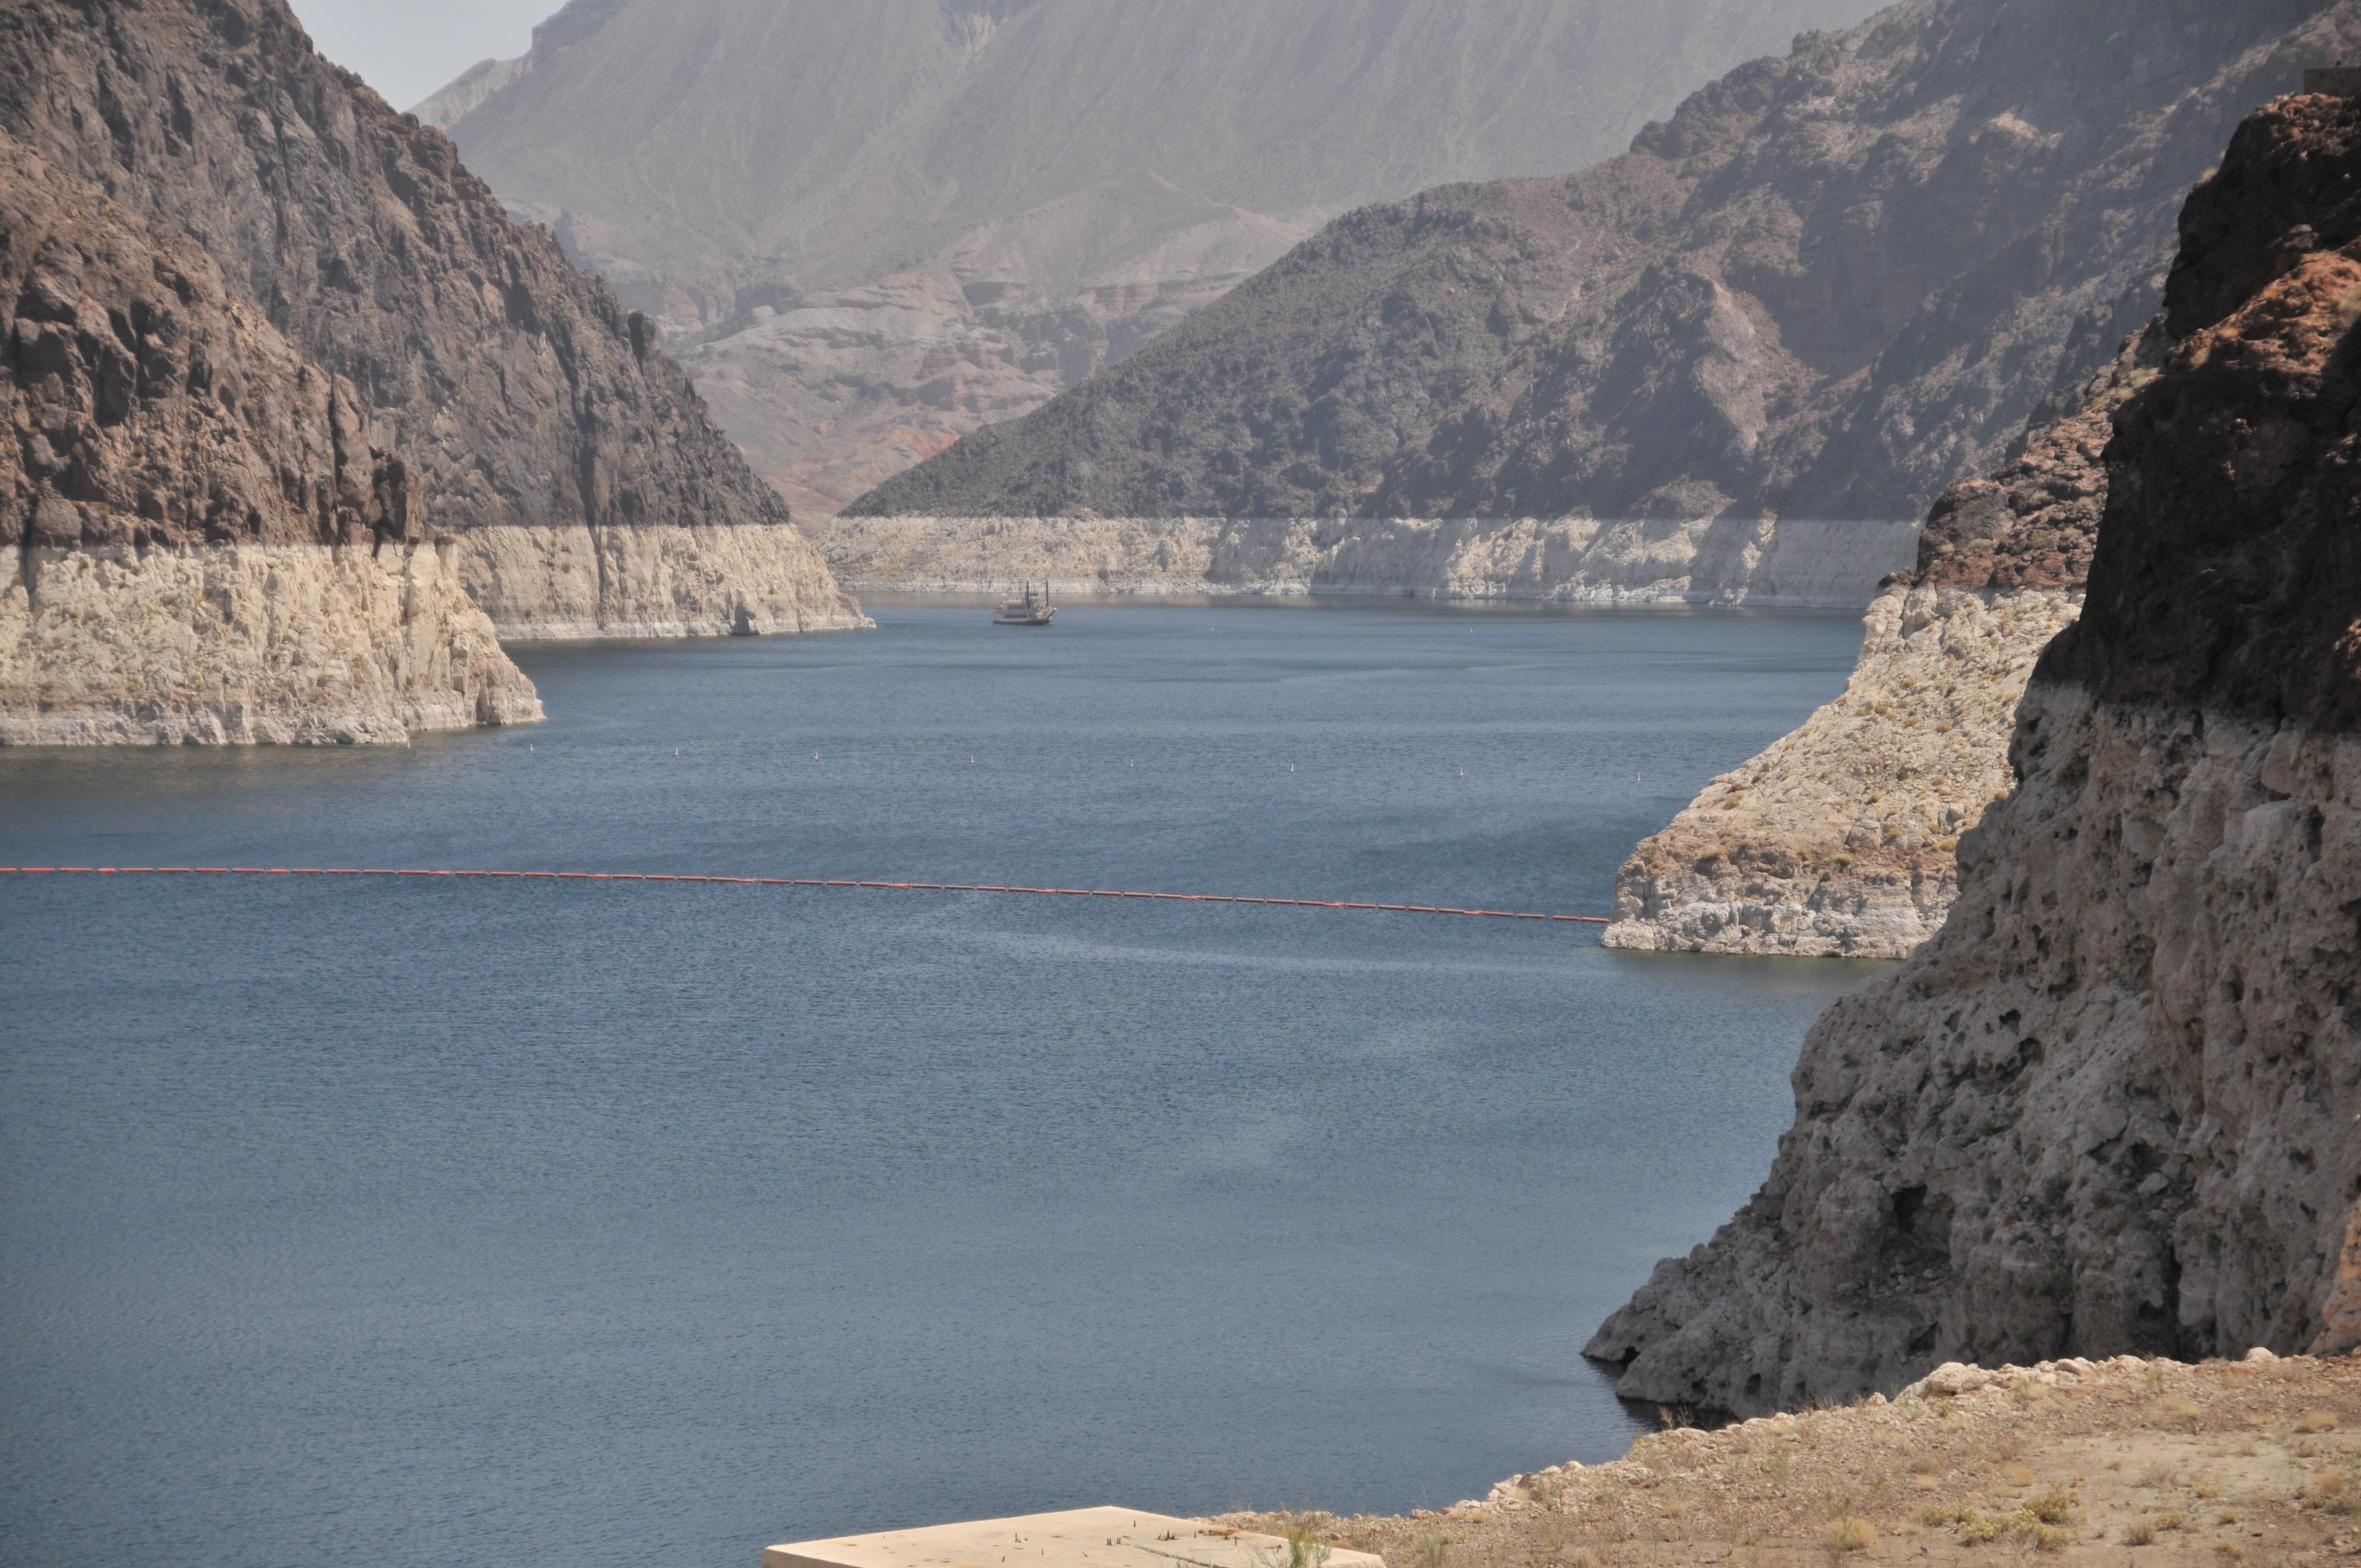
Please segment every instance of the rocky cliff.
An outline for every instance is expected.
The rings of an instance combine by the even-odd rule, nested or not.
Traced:
[[[529,55],[479,66],[418,107],[519,212],[541,220],[665,328],[727,428],[806,516],[826,512],[988,422],[1016,417],[1216,298],[1341,211],[1443,181],[1563,171],[1609,155],[1685,92],[1806,28],[1857,22],[1874,0],[575,0],[538,28]]]
[[[0,744],[125,741],[405,741],[412,730],[539,718],[534,689],[499,648],[491,624],[457,586],[448,554],[428,543],[411,465],[380,443],[354,385],[302,355],[252,306],[232,296],[205,251],[142,220],[0,130],[0,538],[10,576],[0,591]]]
[[[2084,392],[2081,409],[2031,434],[2025,450],[1988,478],[1959,482],[1939,498],[1918,538],[1916,566],[1888,579],[1870,607],[1857,667],[1842,695],[1741,767],[1717,778],[1665,829],[1643,841],[1618,872],[1615,915],[1604,945],[1630,949],[1903,958],[1938,928],[1957,894],[1956,842],[2015,782],[2007,759],[2017,704],[2043,648],[2078,614],[2107,487],[2102,455],[2114,413],[2151,374],[2164,345],[2160,323],[2136,335]]]
[[[2248,106],[2298,83],[2301,65],[2361,51],[2361,6],[2349,0],[2168,0],[2133,9],[2030,0],[1905,0],[1848,31],[1800,37],[1791,53],[1735,69],[1637,137],[1627,153],[1570,178],[1448,187],[1346,215],[1135,356],[1022,419],[985,429],[860,499],[853,514],[1683,519],[1911,520],[1955,479],[1993,470],[2052,392],[2085,381],[2155,306],[2152,280],[2171,255],[2173,214]]]
[[[27,0],[0,11],[0,126],[61,174],[83,181],[133,217],[190,241],[212,258],[226,295],[253,310],[321,374],[348,385],[381,445],[400,455],[419,528],[456,542],[450,568],[474,585],[496,575],[474,540],[486,528],[541,530],[549,551],[598,557],[602,530],[684,530],[679,549],[755,574],[686,602],[654,605],[595,595],[591,620],[603,633],[653,622],[676,628],[720,623],[855,625],[859,614],[790,526],[785,503],[752,475],[678,368],[656,350],[653,325],[624,310],[604,284],[568,263],[552,235],[516,225],[439,133],[391,110],[353,76],[320,59],[281,0],[160,0],[127,6],[91,0]],[[501,614],[518,627],[580,624],[579,605],[506,603]],[[717,554],[695,543],[711,529],[751,530],[737,551]],[[10,518],[0,537],[17,538],[24,523]]]
[[[1943,1360],[2030,1362],[2058,1354],[2296,1350],[2353,1332],[2351,1267],[2339,1268],[2361,1183],[2361,1044],[2351,1005],[2361,971],[2361,102],[2305,95],[2279,100],[2241,125],[2220,167],[2188,199],[2165,304],[2172,347],[2161,371],[2116,414],[2108,493],[2081,616],[2043,654],[2022,704],[2011,757],[2019,784],[1959,847],[1960,894],[1941,931],[1896,972],[1837,1004],[1811,1030],[1795,1075],[1797,1114],[1762,1190],[1706,1245],[1665,1264],[1588,1344],[1634,1397],[1747,1411],[1899,1386]]]

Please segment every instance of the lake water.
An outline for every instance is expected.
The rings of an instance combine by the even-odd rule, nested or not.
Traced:
[[[1785,1079],[1807,1022],[1871,965],[1609,954],[1591,927],[1252,907],[664,884],[0,878],[0,1556],[22,1568],[156,1558],[195,1568],[370,1563],[752,1567],[766,1541],[1104,1501],[1185,1513],[1252,1504],[1387,1510],[1448,1504],[1513,1471],[1620,1453],[1636,1425],[1577,1349],[1660,1255],[1699,1241],[1753,1189],[1791,1113]],[[994,630],[976,608],[881,604],[874,634],[522,652],[552,721],[385,751],[0,753],[0,863],[228,863],[550,867],[1027,883],[1603,911],[1619,860],[1695,792],[1839,689],[1859,641],[1850,618],[1345,608],[1069,607],[1049,631]]]

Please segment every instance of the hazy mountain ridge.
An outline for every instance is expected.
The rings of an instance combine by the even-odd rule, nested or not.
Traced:
[[[1444,181],[1558,171],[1609,154],[1690,86],[1806,27],[1853,20],[1866,0],[1696,0],[1641,8],[1592,0],[1159,0],[949,4],[942,0],[804,0],[794,6],[709,0],[666,5],[577,2],[543,27],[532,54],[489,93],[489,61],[423,104],[515,210],[546,222],[629,300],[698,342],[682,352],[732,434],[799,505],[825,511],[986,422],[1019,414],[1217,297],[1339,211]]]
[[[1833,519],[1917,517],[1948,482],[1996,466],[2043,400],[2088,377],[2153,309],[2179,202],[2246,108],[2361,38],[2354,5],[2295,0],[2232,8],[2179,0],[2126,14],[2032,0],[1906,0],[1846,33],[1804,37],[1791,54],[1737,68],[1637,137],[1629,153],[1567,179],[1452,187],[1348,215],[1174,333],[1023,420],[991,428],[861,499],[851,514],[1533,517],[1761,514]]]

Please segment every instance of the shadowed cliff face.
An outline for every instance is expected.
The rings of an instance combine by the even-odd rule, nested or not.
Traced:
[[[1734,70],[1638,137],[1628,154],[1566,180],[1453,187],[1345,216],[1166,337],[1024,419],[985,430],[861,499],[852,513],[1046,515],[1711,516],[1917,517],[1950,481],[1993,468],[2053,390],[2080,384],[2153,309],[2180,201],[2252,103],[2296,84],[2301,65],[2361,49],[2361,6],[2351,0],[2172,1],[2135,10],[2017,0],[1906,0],[1846,33],[1806,36],[1790,55]]]
[[[1942,930],[1897,972],[1838,1004],[1813,1027],[1795,1076],[1798,1115],[1760,1193],[1705,1246],[1664,1265],[1587,1349],[1622,1365],[1625,1394],[1746,1410],[1897,1386],[1945,1359],[1993,1362],[2136,1351],[2187,1356],[2351,1343],[2352,1269],[2339,1266],[2361,1180],[2361,1037],[2349,1004],[2361,975],[2353,900],[2361,874],[2361,513],[2350,415],[2361,392],[2361,245],[2342,217],[2361,172],[2361,104],[2299,96],[2276,102],[2240,127],[2220,169],[2187,202],[2169,309],[2184,337],[2115,419],[2108,493],[2081,618],[2043,657],[2020,708],[2012,756],[2019,784],[1960,846],[1960,895]]]
[[[324,373],[350,382],[384,444],[404,455],[423,525],[445,532],[492,524],[782,523],[787,512],[711,423],[683,374],[653,350],[652,329],[625,313],[604,285],[569,265],[550,236],[517,227],[438,133],[394,113],[354,78],[320,59],[280,0],[157,0],[133,6],[89,0],[27,0],[0,11],[0,126],[60,170],[92,184],[129,213],[192,240],[211,257],[229,294],[251,306]]]
[[[1905,576],[1908,587],[1994,591],[2056,590],[2080,593],[2086,584],[2109,487],[2103,455],[2114,415],[2162,362],[2167,330],[2159,318],[2126,342],[2114,363],[2085,389],[2084,406],[2031,432],[2024,448],[1990,477],[1961,480],[1947,488],[1932,507],[1920,534],[1916,567]]]
[[[2175,704],[2335,733],[2361,729],[2361,454],[2350,424],[2361,397],[2361,347],[2349,330],[2361,310],[2361,111],[2353,99],[2298,98],[2242,126],[2220,170],[2194,191],[2181,219],[2183,251],[2167,287],[2169,319],[2181,341],[2164,378],[2124,411],[2109,455],[2114,493],[2082,624],[2045,656],[2037,679],[2081,685],[2111,704]]]

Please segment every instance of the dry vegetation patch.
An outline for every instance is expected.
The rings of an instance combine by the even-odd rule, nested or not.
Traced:
[[[1640,1438],[1625,1459],[1587,1467],[1570,1462],[1502,1482],[1487,1499],[1404,1517],[1237,1514],[1222,1521],[1381,1553],[1396,1568],[1625,1568],[1629,1565],[1730,1563],[1741,1568],[1912,1562],[2003,1564],[2105,1563],[2113,1568],[2294,1564],[2361,1555],[2361,1357],[2262,1359],[2243,1362],[2067,1361],[1992,1372],[1947,1366],[1891,1402],[1877,1395],[1850,1407],[1763,1418],[1709,1431],[1681,1426]]]

